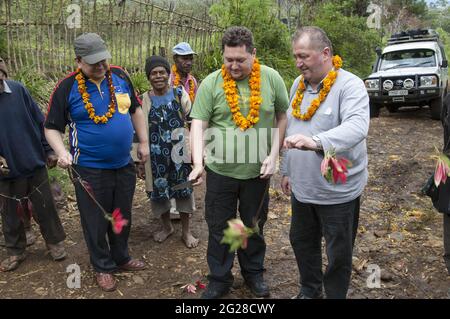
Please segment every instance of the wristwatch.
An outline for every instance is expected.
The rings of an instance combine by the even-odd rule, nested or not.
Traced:
[[[319,150],[323,150],[323,148],[320,138],[319,138],[316,136],[312,136],[313,141],[316,143],[316,149]]]

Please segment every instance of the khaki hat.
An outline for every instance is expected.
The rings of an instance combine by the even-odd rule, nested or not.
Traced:
[[[76,38],[74,43],[74,47],[75,55],[82,58],[86,63],[91,64],[95,64],[103,60],[107,59],[111,59],[111,55],[107,49],[105,43],[99,35],[95,33],[84,33]]]

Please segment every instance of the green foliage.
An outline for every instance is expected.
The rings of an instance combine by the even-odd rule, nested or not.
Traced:
[[[146,92],[150,89],[150,84],[145,73],[143,72],[138,72],[130,74],[130,78],[132,82],[134,88],[136,92],[140,95]]]
[[[273,10],[273,1],[269,0],[221,0],[210,7],[210,15],[218,21],[220,27],[225,28],[232,26],[244,26],[250,29],[253,33],[257,55],[261,62],[277,70],[283,77],[287,83],[291,83],[297,75],[291,56],[290,36],[287,27],[277,19]],[[219,68],[222,63],[222,57],[218,58],[219,50],[214,53],[213,59],[208,61],[210,66],[218,64]]]
[[[447,32],[441,28],[437,28],[436,31],[437,31],[444,46],[444,48],[447,60],[450,60],[450,33]],[[450,75],[450,67],[448,71],[449,77]]]
[[[70,179],[66,170],[58,167],[53,168],[48,170],[49,180],[51,181],[55,180],[61,185],[62,189],[65,194],[70,194],[74,192],[73,187],[73,185]]]
[[[4,58],[6,57],[7,49],[6,36],[6,32],[4,28],[2,27],[0,27],[0,57]]]
[[[314,20],[312,22],[313,25],[320,27],[327,33],[333,44],[335,53],[341,56],[345,62],[343,67],[361,77],[367,76],[371,71],[371,66],[376,57],[375,47],[381,45],[381,39],[377,32],[368,28],[366,24],[366,18],[357,16],[346,16],[341,13],[345,7],[331,3],[327,3],[317,9]]]
[[[38,103],[41,109],[45,113],[47,107],[50,96],[57,82],[51,79],[45,75],[37,73],[34,66],[21,68],[14,76],[14,80],[21,82],[29,91],[34,100]]]
[[[220,48],[216,48],[206,53],[199,55],[195,61],[193,73],[197,79],[203,80],[208,74],[220,68],[223,62],[222,53]]]

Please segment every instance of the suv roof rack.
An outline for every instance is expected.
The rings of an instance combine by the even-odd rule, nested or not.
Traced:
[[[439,37],[438,33],[434,30],[430,29],[418,29],[416,30],[411,30],[405,31],[392,35],[388,41],[388,45],[412,42],[427,41],[434,41],[439,42]]]

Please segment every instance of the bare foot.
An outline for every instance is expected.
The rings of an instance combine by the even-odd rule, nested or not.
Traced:
[[[186,234],[184,234],[182,235],[182,239],[185,244],[187,248],[193,248],[197,247],[199,243],[199,239],[196,238],[190,233]]]
[[[155,241],[161,243],[167,239],[174,231],[173,227],[169,230],[164,229],[156,233],[155,233],[153,237]]]

